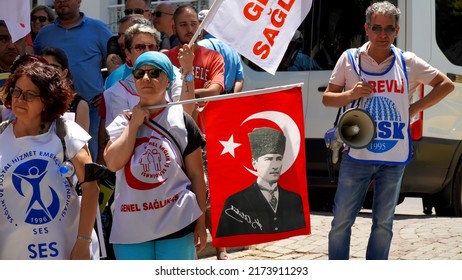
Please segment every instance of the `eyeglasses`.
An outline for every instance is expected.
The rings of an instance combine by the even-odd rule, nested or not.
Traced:
[[[156,51],[158,47],[157,45],[153,44],[137,44],[133,46],[132,49],[136,50],[138,52],[142,52],[146,50],[147,49],[149,51]]]
[[[31,16],[31,22],[36,22],[37,20],[42,23],[48,21],[48,18],[45,16]]]
[[[381,34],[383,30],[387,35],[393,35],[395,32],[396,31],[396,27],[392,26],[383,27],[379,25],[373,25],[372,28],[369,24],[370,29],[376,34]]]
[[[146,10],[139,8],[135,8],[137,9],[126,9],[125,8],[124,13],[126,16],[134,13],[137,14],[141,15],[145,12],[147,12],[151,10]]]
[[[154,14],[153,15],[156,17],[161,17],[163,13],[164,14],[169,15],[174,15],[170,13],[166,13],[161,11],[156,11],[152,13]]]
[[[14,98],[18,98],[18,99],[22,96],[24,100],[28,102],[32,102],[35,99],[40,97],[40,95],[35,93],[32,91],[24,91],[21,89],[16,87],[14,88],[10,88],[10,93]]]
[[[142,69],[138,69],[133,71],[133,75],[135,79],[142,79],[145,75],[147,72],[150,79],[155,79],[159,77],[162,70],[155,68],[152,69],[146,70]]]

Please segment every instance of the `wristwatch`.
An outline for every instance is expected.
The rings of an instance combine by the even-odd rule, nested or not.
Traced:
[[[191,73],[186,73],[188,74],[183,74],[181,77],[181,79],[187,81],[185,82],[190,82],[194,81],[194,75]]]

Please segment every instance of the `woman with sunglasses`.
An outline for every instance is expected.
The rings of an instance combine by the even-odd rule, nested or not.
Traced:
[[[94,226],[99,193],[99,188],[96,181],[83,182],[86,176],[85,165],[92,162],[87,145],[90,135],[73,122],[60,120],[60,116],[66,111],[74,95],[73,90],[67,79],[63,79],[53,67],[43,62],[35,61],[18,67],[8,79],[3,96],[5,106],[13,111],[15,120],[2,124],[3,130],[0,135],[0,155],[2,210],[0,221],[0,259],[95,259],[99,257],[99,248]],[[65,173],[73,168],[80,184],[83,196],[79,197],[71,182],[72,173]]]
[[[116,187],[114,203],[113,222],[110,239],[117,259],[162,259],[166,260],[177,259],[195,259],[197,253],[205,248],[207,235],[205,225],[205,184],[202,163],[201,148],[205,144],[201,132],[190,116],[183,111],[183,106],[170,104],[166,101],[166,91],[175,77],[172,64],[166,55],[159,52],[149,51],[140,55],[135,63],[133,73],[135,84],[139,97],[139,102],[130,113],[119,115],[107,128],[110,139],[105,149],[104,156],[108,169],[116,172]],[[188,86],[193,86],[193,82],[188,80]]]
[[[53,10],[47,6],[45,5],[38,5],[32,9],[30,14],[31,16],[31,33],[30,31],[32,42],[42,27],[47,25],[54,21],[56,16]]]

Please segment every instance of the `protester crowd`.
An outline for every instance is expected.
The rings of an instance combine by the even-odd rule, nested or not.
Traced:
[[[230,47],[205,32],[195,41],[188,45],[208,11],[198,12],[192,5],[158,4],[153,12],[150,0],[125,0],[125,16],[118,23],[118,34],[114,36],[103,22],[86,16],[80,9],[80,0],[56,1],[53,10],[46,6],[35,6],[31,12],[31,34],[13,43],[5,22],[0,20],[0,73],[9,73],[3,80],[1,114],[0,149],[3,207],[12,215],[2,216],[0,228],[0,259],[99,259],[103,243],[107,259],[195,259],[206,243],[206,229],[211,229],[207,175],[206,133],[204,125],[205,104],[186,103],[181,106],[166,106],[174,102],[241,91],[245,80],[239,55]],[[351,194],[345,174],[363,170],[359,163],[344,161],[341,172],[341,193],[337,194],[329,252],[331,258],[348,259],[349,233],[358,209],[352,208],[350,201],[359,201],[360,193]],[[355,99],[371,95],[371,89],[350,71],[354,77],[347,77],[344,86],[345,67],[353,65],[344,54],[324,96],[325,106],[340,107]],[[365,59],[388,58],[390,44],[399,29],[396,12],[370,9],[368,34],[371,42],[359,49],[361,57],[376,48],[375,36],[389,35],[390,43]],[[387,258],[393,213],[396,203],[395,199],[384,206],[376,206],[378,224],[373,226],[368,258]],[[101,209],[98,205],[99,182],[110,174],[116,189],[110,198],[111,214],[103,219],[104,235],[97,237],[94,225]],[[439,94],[438,101],[451,91],[451,83],[436,70],[425,63],[422,67],[425,77],[410,79],[432,85]],[[402,163],[386,166],[394,181],[382,183],[396,196],[403,170]],[[227,260],[226,248],[220,247],[216,249],[217,259]],[[412,115],[432,105],[424,102],[412,108]],[[8,168],[14,163],[25,160],[14,170]],[[104,78],[102,68],[107,68],[109,76]],[[166,173],[169,179],[164,181],[160,175]],[[47,184],[47,189],[40,188],[40,184]],[[9,147],[3,143],[15,143]],[[32,197],[25,203],[24,197]],[[395,27],[391,32],[387,26]],[[404,99],[399,101],[408,106]]]

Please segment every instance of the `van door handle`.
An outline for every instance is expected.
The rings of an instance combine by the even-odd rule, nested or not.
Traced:
[[[319,88],[318,86],[318,91],[321,92],[325,92],[325,91],[327,88],[327,86],[320,86]]]
[[[462,83],[462,75],[453,73],[447,73],[448,78],[452,80],[454,82],[458,83]]]

